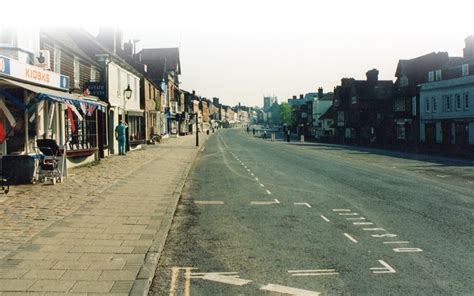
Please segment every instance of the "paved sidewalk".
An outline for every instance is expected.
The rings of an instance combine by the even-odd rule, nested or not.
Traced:
[[[53,292],[87,295],[113,294],[118,295],[142,295],[147,292],[154,273],[155,267],[166,238],[184,181],[198,152],[193,136],[170,139],[165,143],[128,153],[126,157],[115,156],[102,161],[100,165],[83,167],[69,171],[72,175],[64,183],[53,186],[43,185],[27,185],[14,187],[10,195],[0,197],[0,296],[24,294],[49,295]],[[201,134],[201,145],[208,138]]]

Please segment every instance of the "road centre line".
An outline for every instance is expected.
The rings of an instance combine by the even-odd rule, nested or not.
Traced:
[[[352,210],[348,209],[332,209],[333,212],[349,212]]]
[[[385,242],[382,243],[386,244],[407,244],[410,242],[408,241],[389,241]]]
[[[195,204],[212,205],[223,205],[224,203],[224,201],[194,201]]]
[[[299,202],[295,202],[294,205],[303,205],[309,208],[311,208],[311,205],[307,203]]]
[[[411,248],[405,247],[407,248],[394,248],[393,251],[396,252],[402,253],[415,252],[420,252],[424,251],[420,248]]]
[[[330,222],[330,220],[323,215],[320,215],[321,218],[327,222]]]
[[[307,296],[319,296],[321,292],[317,292],[306,290],[295,288],[280,285],[272,284],[268,284],[266,285],[261,287],[260,290],[264,290],[265,291],[281,293],[290,295]]]
[[[392,234],[389,233],[385,234],[374,234],[370,236],[378,238],[387,237],[397,237],[397,235],[396,234]]]
[[[372,225],[375,223],[371,222],[353,222],[353,225]]]
[[[356,213],[338,213],[338,215],[345,216],[357,216],[360,214]]]
[[[385,229],[381,228],[363,228],[364,231],[385,231]]]
[[[366,220],[366,218],[364,217],[349,217],[351,218],[346,218],[346,220]]]
[[[344,237],[345,236],[350,240],[355,243],[358,243],[358,241],[350,235],[348,233],[344,233]]]

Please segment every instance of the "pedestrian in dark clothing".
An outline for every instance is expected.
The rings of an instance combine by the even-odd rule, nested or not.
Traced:
[[[127,123],[123,120],[121,120],[119,125],[116,126],[115,130],[115,134],[116,140],[118,140],[119,151],[119,155],[125,155],[126,132],[126,130],[128,127]]]
[[[253,128],[253,134],[255,137],[255,128]]]

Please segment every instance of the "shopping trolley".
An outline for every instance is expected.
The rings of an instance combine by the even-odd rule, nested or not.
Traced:
[[[65,163],[65,155],[64,151],[60,149],[55,140],[51,139],[39,139],[35,142],[37,143],[37,148],[43,155],[40,160],[39,166],[38,179],[41,182],[46,182],[50,179],[53,185],[58,182],[63,182]]]

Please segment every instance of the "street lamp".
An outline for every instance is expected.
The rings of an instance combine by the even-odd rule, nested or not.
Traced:
[[[123,112],[123,118],[121,119],[125,120],[126,101],[130,99],[132,95],[132,88],[131,90],[129,83],[127,87],[123,92],[124,99]]]

